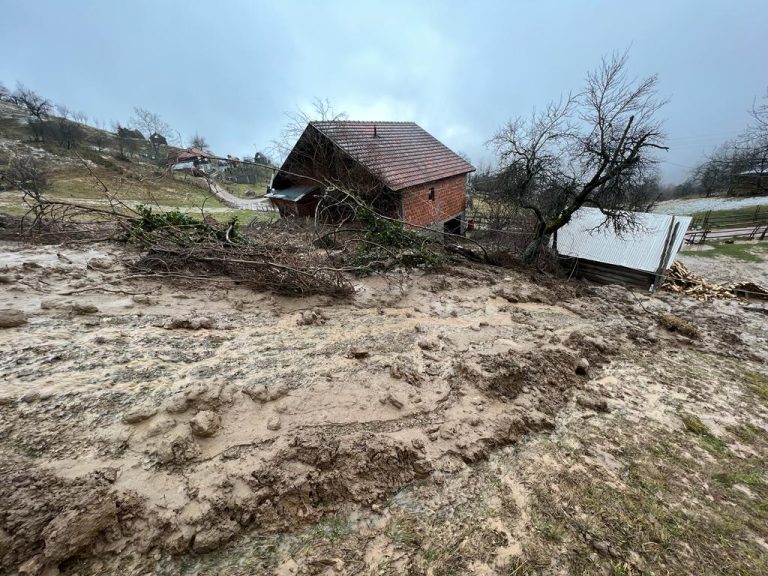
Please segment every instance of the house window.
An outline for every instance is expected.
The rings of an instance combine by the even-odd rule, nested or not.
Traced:
[[[434,201],[435,197],[435,191],[434,187],[430,187],[432,188],[429,188],[428,198],[430,201]]]

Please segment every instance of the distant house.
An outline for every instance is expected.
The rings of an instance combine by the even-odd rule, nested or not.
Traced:
[[[768,167],[765,168],[758,167],[741,172],[733,176],[729,192],[730,195],[737,196],[755,196],[768,194]]]
[[[167,145],[168,143],[166,138],[162,135],[156,132],[154,132],[149,138],[150,142],[156,147],[158,147],[161,145]]]
[[[599,283],[617,283],[645,289],[658,288],[663,274],[671,265],[680,249],[691,221],[690,216],[675,216],[652,213],[635,213],[638,228],[618,234],[609,226],[602,226],[606,218],[598,208],[581,207],[573,216],[570,222],[557,232],[556,247],[559,255],[566,258],[573,274]]]
[[[472,165],[413,122],[318,121],[309,123],[274,178],[271,191],[266,195],[284,216],[311,216],[326,193],[326,186],[345,188],[357,194],[382,213],[400,219],[409,224],[457,234],[463,231],[467,174],[476,170]]]
[[[197,162],[198,163],[209,163],[211,160],[216,158],[214,155],[199,148],[191,147],[186,149],[173,152],[168,159],[168,165],[175,165]]]
[[[118,127],[117,132],[117,136],[121,138],[138,139],[145,140],[144,136],[139,130],[121,127]]]

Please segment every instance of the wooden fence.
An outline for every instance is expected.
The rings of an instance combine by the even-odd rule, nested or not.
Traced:
[[[745,211],[733,214],[724,214],[710,211],[694,216],[686,236],[686,242],[690,244],[701,244],[708,240],[715,241],[728,239],[759,240],[764,240],[768,232],[768,207],[758,206],[752,211]]]

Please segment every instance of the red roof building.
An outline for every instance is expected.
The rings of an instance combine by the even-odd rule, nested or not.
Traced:
[[[309,123],[274,179],[274,190],[268,195],[284,214],[303,216],[314,214],[317,201],[321,199],[323,189],[335,187],[354,193],[385,214],[398,217],[409,224],[453,232],[460,231],[465,208],[466,176],[476,168],[413,122],[318,121]],[[288,199],[295,196],[290,190],[300,188],[304,193],[301,205]],[[306,191],[308,186],[314,187],[314,194]],[[316,199],[314,203],[306,201],[308,197]]]
[[[215,158],[215,156],[199,148],[191,147],[186,149],[173,152],[169,157],[168,162],[172,165],[195,161],[196,160],[202,162],[207,162]]]

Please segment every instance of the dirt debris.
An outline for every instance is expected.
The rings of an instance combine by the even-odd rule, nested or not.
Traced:
[[[723,457],[727,426],[738,427],[740,443],[760,455],[759,434],[740,420],[746,413],[757,430],[768,430],[761,407],[764,314],[746,314],[728,302],[702,303],[670,294],[648,297],[614,287],[593,287],[468,266],[448,278],[413,273],[395,299],[387,281],[373,277],[360,282],[353,301],[331,303],[319,297],[298,300],[259,294],[234,285],[226,290],[119,278],[125,258],[113,247],[105,254],[57,246],[62,258],[34,248],[23,249],[17,261],[37,263],[38,267],[13,264],[6,274],[21,274],[40,291],[3,290],[0,305],[27,314],[28,322],[0,332],[4,385],[0,393],[0,470],[8,485],[0,487],[0,563],[5,571],[59,569],[63,574],[172,573],[182,565],[233,573],[274,573],[292,563],[296,573],[514,573],[517,565],[566,572],[576,565],[558,539],[605,567],[607,559],[657,568],[654,557],[642,548],[627,550],[601,527],[584,550],[566,518],[542,512],[568,503],[569,480],[582,474],[618,484],[632,457],[610,442],[631,445],[658,428],[685,434],[677,406],[690,404],[708,433],[686,435]],[[655,317],[665,313],[697,324],[700,338],[686,342],[656,326]],[[86,299],[56,300],[80,281],[93,288],[108,271],[112,293],[89,290]],[[98,316],[61,314],[72,301],[96,306]],[[113,262],[109,268],[88,267],[86,262],[103,257]],[[715,381],[728,388],[728,402],[712,392]],[[191,328],[202,309],[210,325]],[[744,486],[760,496],[763,485],[756,480]],[[78,528],[65,538],[60,528],[67,523]],[[738,371],[748,364],[752,377]],[[50,299],[63,305],[40,306]]]
[[[5,309],[7,310],[0,310],[0,328],[12,328],[21,326],[27,323],[27,315],[22,311]]]
[[[190,426],[193,434],[198,437],[207,438],[215,435],[221,426],[221,417],[215,412],[208,410],[202,410],[195,415],[190,421]]]

